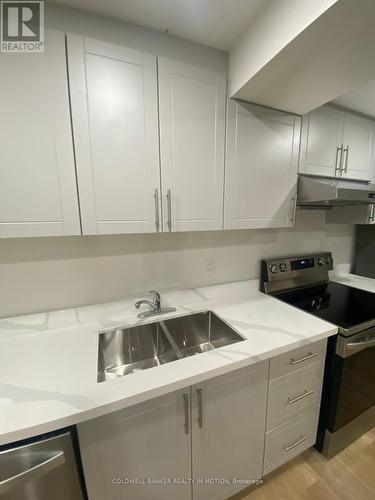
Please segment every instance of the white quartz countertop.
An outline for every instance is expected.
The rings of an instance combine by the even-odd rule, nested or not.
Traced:
[[[375,279],[365,277],[349,273],[341,273],[338,275],[334,274],[331,276],[331,280],[351,287],[357,288],[371,292],[375,294]]]
[[[98,330],[118,326],[149,322],[153,320],[138,320],[134,306],[135,298],[119,302],[0,320],[0,445],[37,435],[81,422],[155,397],[279,354],[338,333],[336,327],[277,300],[258,291],[258,280],[254,280],[162,294],[163,304],[177,306],[177,312],[162,317],[185,315],[192,311],[211,310],[244,337],[244,341],[157,367],[97,384]]]

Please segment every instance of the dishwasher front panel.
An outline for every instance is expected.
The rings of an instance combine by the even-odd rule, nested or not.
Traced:
[[[84,500],[73,445],[71,432],[36,441],[0,451],[0,500]]]

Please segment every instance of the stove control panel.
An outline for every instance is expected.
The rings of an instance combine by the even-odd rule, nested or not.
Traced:
[[[299,256],[262,260],[261,277],[261,290],[264,291],[264,283],[286,280],[286,288],[289,283],[290,287],[295,286],[303,285],[305,281],[310,283],[322,281],[328,278],[328,271],[333,270],[333,258],[329,251],[324,253],[314,254]],[[281,288],[281,285],[276,288]]]

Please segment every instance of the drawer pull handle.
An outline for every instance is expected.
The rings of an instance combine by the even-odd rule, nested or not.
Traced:
[[[289,404],[293,404],[298,401],[308,396],[313,394],[315,392],[312,390],[308,390],[310,391],[305,390],[303,394],[299,396],[292,399],[293,398],[288,398],[288,402]]]
[[[307,356],[297,359],[291,358],[290,363],[290,364],[295,365],[303,362],[313,358],[319,355],[317,353],[313,353],[309,352]]]
[[[185,434],[189,434],[190,423],[189,422],[189,394],[183,394],[184,405],[184,409],[185,419],[184,424]]]
[[[199,428],[202,429],[203,427],[203,390],[201,389],[197,389],[198,403],[198,418],[197,416],[198,424]]]
[[[305,441],[309,438],[309,436],[305,436],[303,437],[294,443],[286,447],[284,447],[284,452],[287,452],[294,448]]]

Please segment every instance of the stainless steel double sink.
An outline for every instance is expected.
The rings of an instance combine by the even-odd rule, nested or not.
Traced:
[[[242,337],[211,311],[206,311],[164,320],[160,319],[152,323],[121,328],[99,332],[98,371],[98,382],[134,373],[177,360],[239,342],[245,339]]]

